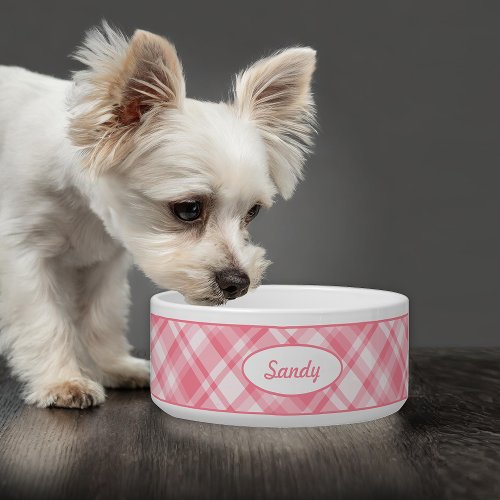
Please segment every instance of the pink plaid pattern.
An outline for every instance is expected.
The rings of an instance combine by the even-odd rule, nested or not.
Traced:
[[[408,386],[408,315],[388,320],[340,325],[325,325],[309,327],[281,327],[229,325],[180,321],[151,314],[151,390],[154,397],[171,404],[190,408],[237,413],[279,415],[308,415],[333,413],[385,406],[406,399]],[[314,393],[295,395],[279,395],[266,392],[250,382],[242,372],[242,363],[250,353],[269,347],[299,344],[321,347],[334,353],[342,362],[342,374],[330,385]]]

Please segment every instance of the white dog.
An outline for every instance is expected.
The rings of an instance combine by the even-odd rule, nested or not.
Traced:
[[[314,121],[311,81],[315,66],[315,51],[310,48],[291,48],[262,59],[236,77],[232,102],[211,103],[187,99],[181,64],[172,44],[162,37],[139,30],[129,40],[106,24],[89,32],[76,56],[87,68],[74,74],[73,81],[64,81],[13,67],[0,67],[0,346],[15,374],[24,384],[25,401],[42,407],[51,406],[84,408],[104,402],[104,387],[143,387],[149,384],[149,362],[132,357],[125,333],[129,296],[127,272],[132,260],[159,286],[178,290],[192,303],[218,305],[242,295],[259,284],[267,264],[263,249],[251,244],[246,227],[262,206],[269,207],[277,193],[289,199],[301,175],[304,157],[310,147]]]

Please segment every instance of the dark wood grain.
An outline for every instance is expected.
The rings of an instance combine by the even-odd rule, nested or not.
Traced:
[[[398,414],[373,422],[346,426],[303,429],[259,429],[228,427],[177,420],[160,411],[150,400],[148,391],[111,391],[105,406],[92,410],[38,409],[26,406],[19,399],[19,386],[10,378],[4,365],[0,365],[0,498],[93,498],[98,499],[121,498],[225,498],[230,499],[247,498],[270,499],[291,498],[382,499],[500,499],[500,349],[469,349],[465,350],[417,350],[412,353],[410,398]]]

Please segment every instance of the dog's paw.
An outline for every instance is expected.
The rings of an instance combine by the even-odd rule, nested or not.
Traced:
[[[103,383],[107,388],[125,388],[132,389],[149,387],[150,381],[150,364],[149,360],[140,359],[130,356],[120,363],[118,367],[112,372],[105,373]]]
[[[76,408],[81,409],[102,404],[105,400],[105,392],[103,386],[87,378],[80,378],[73,378],[66,381],[56,383],[38,388],[29,393],[25,398],[27,403],[42,407]]]

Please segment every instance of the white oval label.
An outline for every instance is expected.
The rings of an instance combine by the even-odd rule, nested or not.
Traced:
[[[286,345],[267,348],[253,353],[246,358],[243,364],[243,372],[246,378],[254,385],[265,391],[281,395],[297,395],[310,393],[323,389],[335,381],[341,373],[342,369],[341,361],[334,353],[319,347],[304,345]]]

